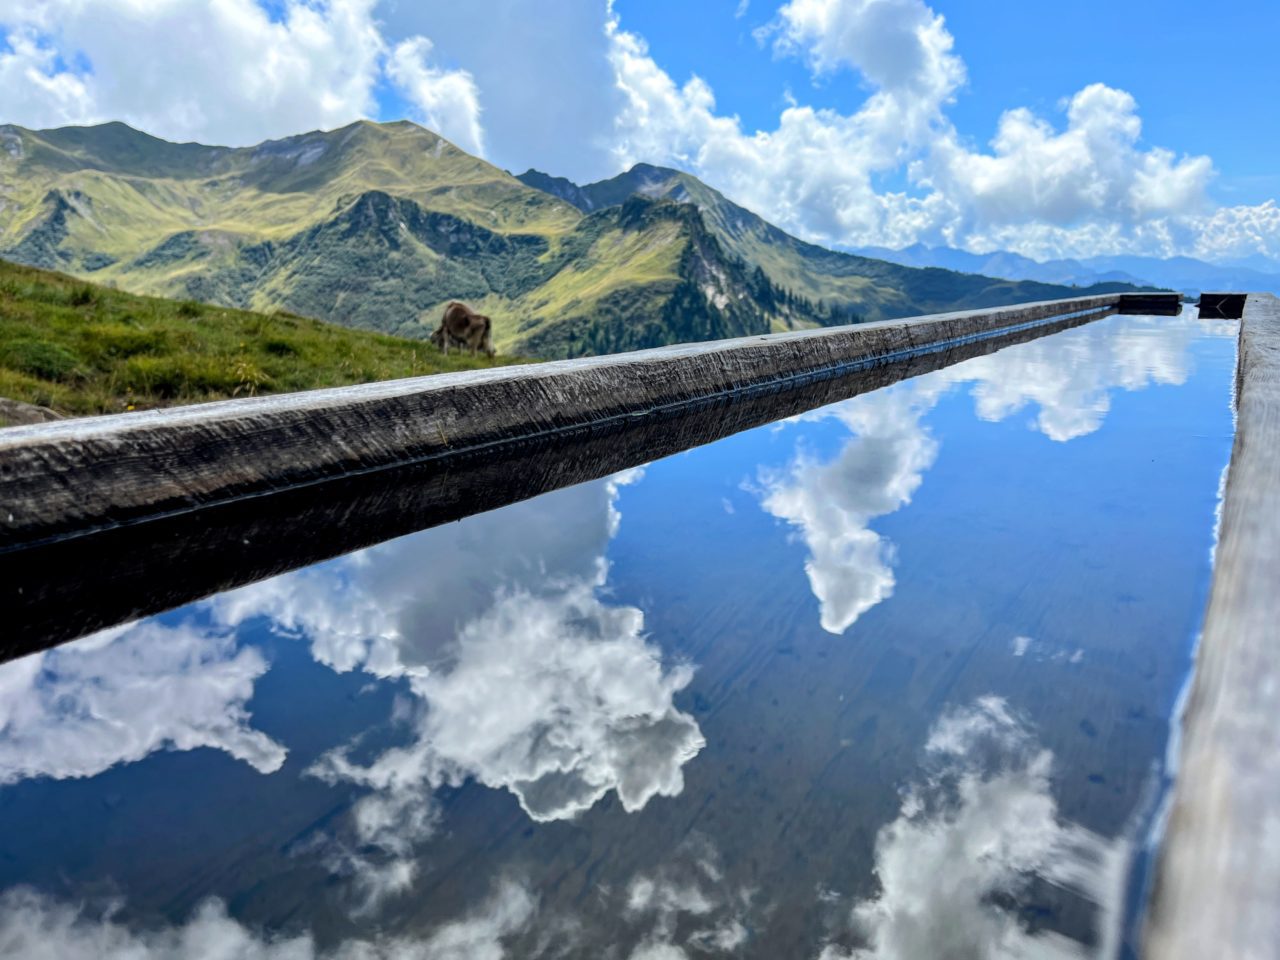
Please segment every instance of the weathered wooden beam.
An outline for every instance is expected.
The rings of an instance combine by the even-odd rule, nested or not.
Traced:
[[[1243,306],[1237,374],[1237,428],[1224,497],[1211,594],[1202,633],[1193,684],[1184,715],[1181,757],[1148,920],[1145,955],[1156,960],[1275,957],[1280,951],[1280,300],[1269,294],[1249,294]]]
[[[552,434],[512,439],[388,469],[359,472],[250,497],[242,497],[148,519],[0,551],[0,608],[7,612],[0,638],[0,660],[21,656],[75,637],[411,532],[609,474],[960,361],[1093,320],[1109,312],[1089,311],[1004,329],[990,336],[913,351],[900,358],[826,368],[779,384],[768,383],[659,407],[627,417],[591,421]]]
[[[634,418],[671,405],[696,403],[740,390],[772,386],[862,364],[905,357],[1069,313],[1113,308],[1121,297],[1112,294],[809,331],[676,346],[617,355],[425,377],[11,428],[0,430],[0,551],[333,479],[428,460],[444,461],[499,443],[550,436],[609,420]]]

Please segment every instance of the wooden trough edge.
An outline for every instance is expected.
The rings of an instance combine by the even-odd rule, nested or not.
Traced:
[[[1078,312],[1124,308],[1125,293],[1049,301],[807,331],[674,346],[617,355],[448,374],[0,429],[0,552],[359,473],[470,453],[495,444],[535,438],[749,389],[785,384],[826,371],[926,352]]]
[[[1222,505],[1212,585],[1189,696],[1182,720],[1182,740],[1170,813],[1157,866],[1143,953],[1154,960],[1201,960],[1208,957],[1246,958],[1275,956],[1280,942],[1280,299],[1270,294],[1248,294],[1244,304],[1239,343],[1236,395],[1237,426]]]

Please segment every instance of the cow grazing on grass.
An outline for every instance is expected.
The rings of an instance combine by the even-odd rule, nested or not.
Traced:
[[[447,355],[451,345],[461,348],[469,348],[474,356],[480,349],[491,358],[495,355],[491,334],[491,321],[488,316],[480,315],[461,302],[451,301],[445,308],[440,325],[432,334],[431,341]]]

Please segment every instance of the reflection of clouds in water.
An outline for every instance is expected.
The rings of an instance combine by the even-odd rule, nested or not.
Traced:
[[[160,749],[191,750],[202,746],[219,749],[267,774],[276,770],[284,763],[285,748],[250,726],[246,704],[253,695],[254,682],[268,667],[256,649],[237,650],[232,635],[187,623],[172,627],[146,621],[107,631],[0,666],[0,785],[42,775],[57,778],[91,777],[117,764],[137,761]]]
[[[1048,438],[1064,442],[1098,430],[1110,406],[1110,392],[1118,388],[1134,392],[1155,384],[1177,385],[1184,383],[1188,374],[1188,344],[1200,334],[1222,335],[1222,331],[1185,316],[1162,318],[1118,317],[1013,347],[992,355],[975,358],[934,374],[949,383],[973,382],[972,392],[979,418],[999,422],[1033,402],[1039,409],[1035,427]]]
[[[642,640],[643,615],[637,608],[604,606],[596,597],[590,583],[579,583],[550,598],[521,594],[505,594],[483,617],[466,625],[459,636],[459,659],[453,669],[425,677],[417,687],[429,704],[421,731],[441,763],[458,777],[472,773],[487,785],[510,788],[534,820],[561,820],[586,810],[612,788],[627,811],[640,810],[654,794],[677,795],[683,788],[681,768],[705,743],[693,719],[672,707],[673,695],[688,684],[693,672],[686,664],[664,672],[659,651]]]
[[[911,390],[891,388],[829,407],[826,414],[840,419],[854,435],[834,461],[822,464],[801,453],[785,473],[762,472],[760,480],[765,492],[762,504],[769,513],[798,527],[810,553],[805,570],[820,605],[822,627],[832,633],[842,633],[866,610],[893,594],[893,545],[868,528],[869,520],[894,511],[908,502],[936,455],[937,445],[918,421],[924,410]]]
[[[1114,317],[980,357],[795,418],[799,422],[836,418],[853,434],[835,459],[822,464],[800,450],[787,470],[761,472],[762,507],[797,528],[809,551],[805,570],[820,607],[821,626],[830,633],[843,633],[867,610],[891,596],[895,585],[893,544],[871,529],[869,523],[908,504],[939,449],[922,420],[953,384],[971,383],[978,417],[998,422],[1033,402],[1040,408],[1035,427],[1051,440],[1065,441],[1094,432],[1102,425],[1113,389],[1140,390],[1152,384],[1181,384],[1187,377],[1189,344],[1197,335],[1234,336],[1235,324],[1207,325],[1186,315],[1166,318]]]
[[[258,616],[270,617],[274,632],[310,636],[313,658],[339,672],[347,672],[358,667],[383,678],[403,676],[407,671],[399,656],[399,636],[394,614],[396,600],[389,597],[386,606],[363,586],[363,576],[377,576],[380,571],[372,569],[364,551],[336,561],[251,584],[209,600],[215,620],[232,627]]]
[[[375,546],[334,561],[253,584],[211,600],[218,618],[234,625],[256,616],[268,617],[277,632],[305,634],[317,660],[341,672],[359,668],[382,677],[424,674],[450,656],[456,629],[488,610],[500,585],[540,588],[545,580],[595,580],[598,561],[619,520],[613,504],[619,487],[641,476],[638,470],[610,480],[584,484]]]
[[[748,940],[747,916],[752,906],[753,893],[749,889],[732,887],[725,879],[716,850],[705,840],[695,837],[684,843],[673,858],[652,874],[637,875],[627,886],[622,917],[643,931],[641,941],[629,955],[629,960],[686,960],[691,954],[700,955],[737,952]],[[682,926],[682,917],[685,936],[677,938],[677,927]]]
[[[321,949],[309,934],[286,936],[254,929],[229,916],[225,903],[215,898],[202,902],[184,923],[136,930],[117,919],[120,902],[69,903],[21,886],[0,894],[0,955],[15,960],[363,960],[504,960],[508,957],[555,957],[586,955],[588,931],[574,914],[543,913],[527,884],[507,877],[496,882],[486,898],[462,916],[422,933],[392,937],[376,933]],[[616,937],[639,939],[627,960],[682,960],[702,956],[737,955],[750,938],[745,923],[752,899],[749,891],[733,888],[723,879],[714,850],[695,838],[653,874],[639,876],[624,888],[605,894],[614,921],[597,931],[606,938],[595,955],[620,957]]]
[[[852,911],[853,927],[869,945],[849,953],[833,945],[823,950],[823,960],[949,956],[983,958],[1112,956],[1117,918],[1111,913],[1120,901],[1129,848],[1126,841],[1108,841],[1078,825],[1061,819],[1049,786],[1053,755],[1038,745],[1029,731],[1000,698],[984,697],[968,708],[950,711],[934,726],[926,746],[928,777],[905,794],[899,817],[880,831],[876,845],[876,872],[882,890],[877,897],[857,904]],[[1101,946],[1090,950],[1056,932],[1026,930],[1015,915],[997,904],[1025,895],[1035,877],[1083,896],[1097,906]]]
[[[1084,648],[1068,646],[1037,640],[1027,636],[1020,635],[1014,637],[1011,642],[1011,650],[1012,656],[1020,658],[1030,653],[1030,658],[1041,662],[1050,661],[1061,663],[1080,664],[1084,658]]]
[[[282,960],[501,960],[508,955],[503,942],[527,927],[534,915],[536,904],[529,891],[515,881],[499,883],[486,902],[470,915],[437,928],[430,936],[345,941],[331,950],[319,950],[310,936],[273,937],[254,931],[228,916],[225,906],[218,900],[205,901],[184,925],[135,932],[115,920],[111,909],[94,913],[19,887],[0,895],[0,955],[13,960]]]
[[[639,476],[636,470],[608,482],[586,485],[544,498],[510,522],[506,511],[440,529],[419,547],[417,538],[407,538],[325,565],[249,586],[209,601],[216,627],[190,621],[174,627],[150,621],[111,630],[0,666],[0,785],[35,776],[91,777],[117,764],[137,761],[160,749],[189,750],[204,746],[221,749],[267,774],[282,766],[286,749],[250,726],[246,705],[268,664],[255,648],[237,649],[230,628],[257,614],[269,615],[281,632],[304,631],[311,636],[316,658],[340,671],[361,667],[378,676],[426,676],[428,662],[447,653],[440,639],[493,604],[495,584],[533,582],[548,574],[563,583],[598,582],[599,558],[619,519],[612,503],[618,486]],[[627,781],[628,798],[644,794],[635,765],[618,777]],[[675,789],[669,770],[658,770],[658,792]],[[637,737],[637,752],[650,746]]]
[[[461,629],[456,662],[448,669],[417,678],[412,686],[424,705],[415,722],[414,739],[406,746],[388,749],[367,765],[354,762],[343,749],[330,753],[315,767],[315,774],[332,781],[350,781],[372,790],[355,804],[353,826],[360,845],[377,847],[385,856],[363,862],[349,859],[369,900],[404,889],[412,881],[412,845],[428,837],[434,824],[431,790],[470,777],[491,787],[510,789],[533,820],[568,819],[584,811],[613,789],[627,811],[639,810],[655,795],[676,796],[683,788],[682,767],[705,743],[694,719],[673,707],[672,698],[692,677],[688,666],[664,671],[659,651],[643,641],[641,613],[633,608],[604,606],[595,596],[591,584],[576,584],[549,598],[516,593],[500,596],[490,611]]]
[[[307,634],[317,658],[339,670],[359,667],[383,677],[405,676],[416,701],[409,744],[386,750],[366,764],[339,748],[319,760],[312,772],[331,782],[352,782],[371,791],[353,806],[353,842],[336,847],[331,862],[335,869],[353,874],[366,907],[413,883],[412,848],[430,835],[435,825],[432,791],[468,779],[510,791],[533,820],[571,819],[614,790],[625,810],[637,811],[656,795],[676,796],[683,788],[682,766],[705,744],[694,718],[674,708],[673,697],[693,676],[689,665],[664,666],[660,649],[644,640],[642,611],[601,601],[607,573],[604,552],[620,521],[615,502],[620,486],[640,478],[639,470],[605,481],[585,484],[371,549],[338,562],[257,585],[216,601],[218,618],[232,624],[260,614],[271,617],[278,630]]]

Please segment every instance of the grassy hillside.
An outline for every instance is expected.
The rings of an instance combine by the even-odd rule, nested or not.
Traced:
[[[335,131],[309,133],[242,149],[165,142],[118,123],[40,131],[0,125],[0,257],[140,293],[261,312],[284,310],[348,326],[424,339],[447,300],[464,299],[493,318],[495,341],[503,352],[550,357],[575,356],[683,341],[1070,295],[1072,288],[1000,281],[939,270],[918,270],[826,250],[791,237],[685,173],[641,165],[618,178],[580,188],[562,179],[526,173],[523,182],[410,122],[379,124],[362,121]]]
[[[249,395],[342,385],[502,364],[503,359],[474,358],[452,352],[447,358],[429,344],[349,329],[289,314],[269,315],[128,294],[59,274],[0,261],[0,396],[45,407],[67,415],[104,413]]]
[[[0,159],[12,199],[0,198],[0,252],[25,263],[62,270],[134,291],[263,311],[282,309],[351,326],[422,339],[448,300],[462,298],[493,317],[499,350],[542,356],[573,356],[830,322],[809,303],[794,299],[768,306],[754,297],[744,270],[710,234],[695,207],[640,198],[585,217],[574,205],[533,189],[413,124],[357,124],[332,133],[312,134],[242,150],[165,143],[119,124],[36,132],[10,127]]]

